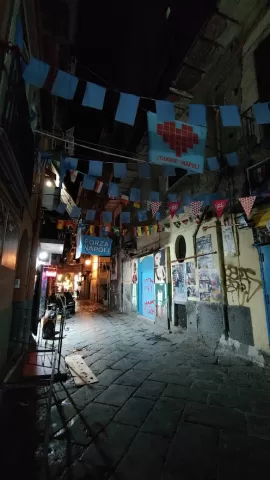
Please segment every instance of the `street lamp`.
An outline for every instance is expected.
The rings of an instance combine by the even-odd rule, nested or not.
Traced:
[[[46,261],[49,257],[49,256],[48,252],[44,251],[41,251],[39,254],[39,260],[44,261]]]
[[[47,180],[46,182],[46,186],[48,187],[52,187],[53,184],[51,180]]]

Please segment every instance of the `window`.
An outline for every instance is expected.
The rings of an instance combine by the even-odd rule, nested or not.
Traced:
[[[180,260],[181,258],[181,263],[183,262],[186,256],[186,243],[185,238],[181,235],[179,235],[176,240],[175,245],[175,254],[177,259]]]

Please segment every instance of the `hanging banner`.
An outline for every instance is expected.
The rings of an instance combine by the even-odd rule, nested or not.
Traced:
[[[158,122],[156,113],[148,112],[149,147],[149,162],[161,165],[170,165],[190,171],[198,173],[203,173],[204,167],[204,156],[207,128],[193,125],[189,125],[179,121],[171,122]]]
[[[169,212],[171,216],[172,219],[178,210],[180,205],[180,203],[179,202],[168,202]]]
[[[227,205],[228,201],[227,199],[222,199],[224,200],[215,200],[214,199],[213,204],[217,218],[219,219],[222,215]]]
[[[82,253],[85,254],[89,255],[106,256],[111,256],[111,253],[112,239],[111,239],[107,237],[102,238],[100,237],[95,237],[87,235],[82,235]]]
[[[244,210],[247,217],[249,217],[251,213],[255,200],[256,200],[256,196],[251,196],[249,197],[245,197],[239,198],[239,200]]]

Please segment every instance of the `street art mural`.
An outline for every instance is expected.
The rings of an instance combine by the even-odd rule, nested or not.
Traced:
[[[132,312],[137,312],[138,303],[137,300],[137,298],[138,272],[137,260],[132,260],[132,274],[131,293],[131,308]]]
[[[154,255],[154,262],[155,282],[157,284],[165,284],[166,282],[166,274],[165,255],[165,251],[164,249],[159,251]]]

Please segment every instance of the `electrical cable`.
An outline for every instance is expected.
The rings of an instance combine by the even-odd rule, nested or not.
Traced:
[[[118,154],[112,152],[108,152],[104,150],[95,148],[80,144],[74,141],[74,142],[57,136],[37,129],[35,129],[34,132],[63,142],[66,143],[71,143],[71,144],[85,149],[90,150],[112,156],[120,158],[126,159],[132,162],[143,163],[147,163],[147,161],[138,158],[134,158]],[[103,160],[103,163],[109,163],[113,164],[115,162]]]

